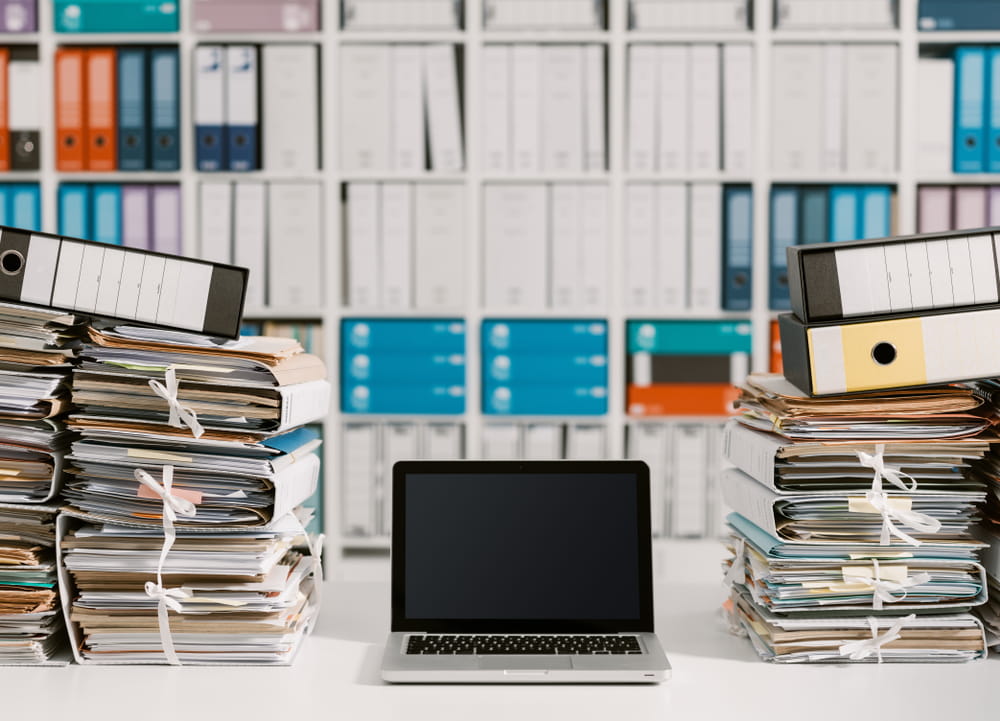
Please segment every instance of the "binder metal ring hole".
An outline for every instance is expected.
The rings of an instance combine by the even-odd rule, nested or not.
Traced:
[[[97,136],[95,139],[95,145],[99,148],[103,148],[106,143],[106,139],[102,136]]]
[[[24,257],[20,251],[14,250],[8,250],[0,254],[0,270],[6,275],[16,275],[20,273],[24,266]]]
[[[897,350],[891,343],[885,342],[880,342],[873,347],[871,355],[874,361],[880,365],[889,365],[897,358]]]

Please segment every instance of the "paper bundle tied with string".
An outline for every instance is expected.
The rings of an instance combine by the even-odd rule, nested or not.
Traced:
[[[78,660],[84,663],[289,664],[315,619],[321,585],[320,540],[305,530],[312,513],[303,506],[315,493],[319,483],[318,433],[305,425],[325,416],[330,392],[322,363],[288,339],[247,339],[221,344],[188,335],[140,329],[92,331],[72,389],[77,411],[68,422],[79,435],[68,456],[73,478],[66,484],[67,511],[59,529],[62,580],[75,592],[62,602]]]
[[[724,434],[725,454],[735,467],[722,473],[724,502],[734,511],[728,518],[730,558],[726,563],[725,581],[732,587],[730,618],[746,631],[763,659],[779,662],[865,662],[971,660],[986,655],[982,624],[968,611],[988,603],[988,580],[978,554],[985,545],[974,532],[987,491],[978,469],[999,440],[983,396],[968,387],[952,386],[809,398],[777,376],[758,375],[747,378],[738,403],[742,413],[729,423]],[[924,618],[948,619],[947,623],[925,626]]]

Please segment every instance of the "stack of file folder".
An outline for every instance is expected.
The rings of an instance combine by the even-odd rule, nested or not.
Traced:
[[[202,335],[150,328],[90,326],[73,379],[71,427],[78,435],[67,458],[71,468],[57,530],[64,611],[76,658],[80,663],[289,664],[315,618],[318,603],[315,575],[319,560],[296,550],[311,513],[301,505],[317,490],[319,434],[302,426],[326,416],[330,392],[323,363],[289,338],[248,337],[225,342]]]
[[[59,507],[52,505],[0,504],[0,665],[29,665],[59,663],[59,652],[65,644],[65,632],[59,606],[55,551],[55,517]]]
[[[982,398],[961,386],[809,399],[778,375],[749,376],[738,402],[744,414],[727,425],[724,444],[727,459],[737,467],[723,473],[723,496],[734,512],[729,517],[731,558],[726,575],[734,590],[730,608],[764,659],[780,662],[966,660],[985,654],[982,626],[968,611],[987,602],[987,575],[977,556],[984,545],[973,533],[986,492],[975,470],[998,437],[989,427]]]
[[[73,314],[0,302],[0,664],[41,664],[57,661],[58,651],[65,643],[56,578],[54,501],[61,487],[65,454],[69,445],[69,435],[61,419],[69,402],[69,380],[83,328]]]
[[[998,641],[1000,614],[988,591],[997,591],[1000,512],[997,415],[1000,363],[997,344],[1000,309],[997,264],[1000,235],[987,229],[821,246],[793,246],[787,249],[791,313],[779,317],[785,376],[750,375],[736,404],[741,414],[726,427],[725,453],[735,467],[723,476],[724,497],[732,509],[726,577],[733,589],[727,610],[749,636],[762,658],[779,662],[965,661],[985,656],[987,646]]]

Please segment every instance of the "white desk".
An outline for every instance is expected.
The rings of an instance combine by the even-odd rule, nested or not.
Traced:
[[[746,639],[729,636],[716,610],[725,596],[718,563],[724,554],[719,544],[702,542],[658,544],[655,556],[657,629],[673,667],[673,679],[659,686],[390,686],[380,682],[379,665],[389,617],[387,561],[348,562],[331,571],[320,621],[291,668],[68,667],[64,668],[0,668],[0,719],[15,721],[100,719],[104,721],[199,720],[286,721],[394,719],[448,721],[559,719],[613,721],[652,719],[663,721],[782,719],[806,721],[864,719],[961,719],[1000,719],[1000,656],[965,665],[776,666],[759,661]]]

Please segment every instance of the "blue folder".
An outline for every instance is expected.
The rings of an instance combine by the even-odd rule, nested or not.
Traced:
[[[90,239],[94,236],[91,221],[91,209],[92,205],[90,185],[83,183],[66,183],[59,186],[58,201],[58,231],[60,235],[76,238]]]
[[[777,186],[772,189],[771,200],[771,220],[769,258],[769,307],[773,310],[789,310],[791,306],[789,296],[786,247],[797,243],[799,200],[800,188],[793,186]]]
[[[117,83],[118,139],[117,152],[119,169],[132,171],[148,169],[147,146],[147,101],[146,96],[147,52],[144,48],[120,47],[117,54],[118,76]]]
[[[151,169],[159,171],[174,171],[180,169],[179,134],[179,61],[177,48],[153,48],[150,52],[150,105]]]
[[[956,173],[980,173],[985,171],[986,113],[987,108],[988,72],[985,48],[976,46],[959,46],[955,52],[955,88],[954,145],[953,168]]]
[[[121,187],[116,184],[94,184],[92,191],[93,213],[92,211],[93,240],[113,245],[122,245],[121,224],[122,220],[121,197]]]
[[[724,189],[724,234],[723,309],[730,311],[742,311],[751,309],[752,295],[753,218],[752,213],[752,192],[750,186],[729,186]]]

